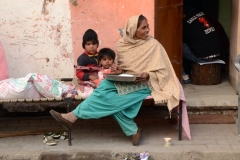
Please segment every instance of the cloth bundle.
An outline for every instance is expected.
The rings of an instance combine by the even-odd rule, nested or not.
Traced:
[[[6,99],[4,100],[11,99],[18,99],[39,98],[44,98],[42,97],[51,98],[56,98],[61,97],[63,93],[67,93],[71,91],[74,87],[71,83],[67,85],[62,83],[61,82],[51,78],[46,75],[44,75],[36,73],[29,73],[26,77],[20,78],[15,79],[11,78],[0,81],[0,99]]]

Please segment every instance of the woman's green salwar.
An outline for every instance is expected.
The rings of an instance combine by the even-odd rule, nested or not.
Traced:
[[[137,132],[138,128],[136,124],[133,119],[136,117],[142,104],[143,99],[150,95],[151,91],[148,87],[143,89],[139,90],[123,95],[119,96],[116,88],[113,81],[103,80],[90,96],[77,106],[77,107],[73,112],[76,117],[83,119],[96,119],[107,116],[111,115],[119,124],[126,135],[129,136],[134,134]]]

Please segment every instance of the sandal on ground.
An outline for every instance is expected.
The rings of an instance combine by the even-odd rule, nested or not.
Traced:
[[[47,145],[52,146],[57,144],[55,140],[54,140],[52,136],[43,136],[43,142]]]
[[[68,137],[67,139],[68,135],[66,134],[67,133],[62,131],[58,131],[52,135],[53,139],[58,140],[68,140]]]
[[[43,135],[46,136],[52,136],[53,134],[53,132],[47,132]]]
[[[60,140],[68,141],[68,136],[65,131],[64,133],[63,131],[63,133],[60,138]]]
[[[63,131],[59,130],[61,131],[57,131],[52,135],[53,139],[60,139],[60,138],[63,133]]]

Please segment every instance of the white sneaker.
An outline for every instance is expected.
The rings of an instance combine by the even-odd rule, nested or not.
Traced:
[[[187,74],[182,76],[183,78],[182,83],[183,81],[183,85],[184,84],[190,83],[189,75],[188,76]]]

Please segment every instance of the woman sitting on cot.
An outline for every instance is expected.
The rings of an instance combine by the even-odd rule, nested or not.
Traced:
[[[117,52],[118,62],[114,69],[111,70],[112,73],[117,74],[125,73],[128,74],[138,74],[138,76],[134,82],[116,82],[107,80],[103,80],[90,96],[81,103],[71,112],[66,114],[62,114],[52,110],[50,112],[52,116],[66,128],[71,131],[74,122],[78,119],[97,119],[102,117],[111,116],[118,122],[124,133],[128,136],[132,136],[132,144],[137,146],[143,131],[134,121],[134,119],[138,113],[143,101],[147,96],[151,95],[156,103],[166,102],[170,111],[179,104],[180,92],[179,82],[176,76],[167,54],[162,45],[156,40],[149,35],[149,25],[147,19],[142,15],[138,15],[130,18],[127,22],[124,31],[123,38],[118,40],[116,50]]]

